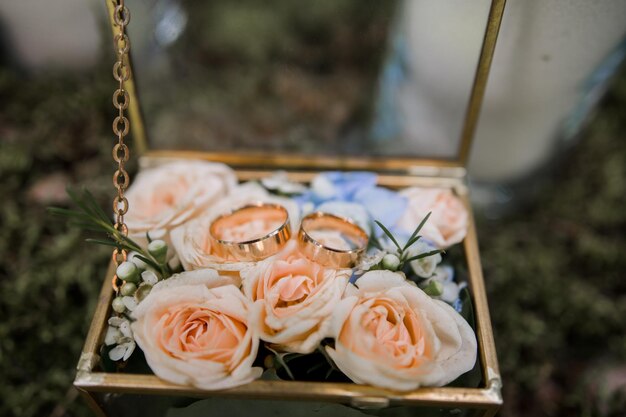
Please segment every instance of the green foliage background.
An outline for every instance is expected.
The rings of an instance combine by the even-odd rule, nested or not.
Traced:
[[[610,382],[626,375],[626,115],[626,78],[623,73],[605,99],[598,115],[574,150],[564,152],[562,164],[537,184],[534,199],[516,213],[499,220],[488,220],[477,214],[479,237],[501,368],[504,376],[505,416],[544,415],[620,415],[626,408],[624,388],[611,395]],[[48,217],[44,208],[50,203],[32,196],[42,183],[56,177],[73,184],[88,186],[107,208],[112,194],[110,148],[113,139],[110,133],[112,82],[107,64],[90,75],[47,74],[33,77],[0,67],[0,307],[0,416],[91,415],[71,387],[75,366],[105,272],[109,249],[83,244],[84,234],[66,227],[61,219]]]

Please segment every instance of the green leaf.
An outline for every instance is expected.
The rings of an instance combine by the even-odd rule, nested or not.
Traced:
[[[140,245],[130,238],[126,236],[122,235],[118,232],[116,230],[116,239],[120,241],[123,245],[129,249],[129,250],[137,252],[143,255],[144,256],[149,257],[153,259],[148,253],[146,253]]]
[[[135,255],[138,259],[142,261],[154,269],[158,271],[161,271],[161,269],[159,265],[154,261],[150,259],[145,256],[138,254],[136,255]]]
[[[431,251],[420,254],[409,258],[405,260],[404,259],[404,263],[409,263],[413,261],[421,259],[438,254],[444,252],[441,250],[433,250],[435,251]]]
[[[403,251],[402,250],[399,244],[395,238],[392,234],[382,223],[377,220],[375,220],[375,222],[382,230],[392,241],[399,251]]]
[[[102,208],[97,202],[95,198],[91,192],[87,188],[83,188],[84,197],[86,201],[93,209],[96,214],[105,222],[110,223],[112,219],[106,214]]]
[[[82,229],[101,233],[106,233],[108,232],[99,225],[88,221],[80,221],[72,220],[68,222],[68,225]]]
[[[75,204],[81,208],[83,212],[87,214],[91,217],[99,217],[95,213],[90,210],[90,209],[80,196],[74,191],[69,187],[65,189],[67,193]]]
[[[291,380],[295,380],[295,378],[292,372],[287,364],[287,361],[283,358],[288,354],[286,353],[280,353],[272,349],[268,346],[266,345],[267,349],[274,354],[274,356],[279,364],[284,369]]]
[[[417,236],[416,236],[407,241],[407,243],[403,249],[403,252],[407,250],[409,248],[423,236],[419,235]]]
[[[87,238],[89,239],[84,240],[89,243],[98,244],[118,248],[119,246],[116,242],[108,240],[97,239]]]
[[[330,368],[326,374],[325,378],[328,379],[332,373],[334,371],[343,374],[341,371],[336,365],[332,359],[328,354],[325,348],[325,346],[320,345],[317,347],[317,351],[322,354]]]
[[[433,212],[429,212],[414,231],[411,236],[408,240],[407,243],[402,250],[403,251],[409,247],[415,242],[411,242],[414,238],[416,242],[418,238],[419,240],[419,236],[416,240],[415,238],[421,230]]]
[[[313,366],[306,370],[306,374],[310,374],[318,370],[326,365],[324,362],[318,362],[318,363],[313,365]],[[332,368],[326,373],[329,374],[329,372],[332,372]]]
[[[69,218],[76,217],[80,217],[86,219],[90,218],[87,214],[78,211],[67,209],[55,207],[48,207],[47,210],[50,214],[58,216],[69,217]]]

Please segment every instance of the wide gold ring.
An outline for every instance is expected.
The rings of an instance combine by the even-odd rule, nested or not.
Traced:
[[[209,232],[213,242],[215,254],[225,259],[234,259],[238,261],[258,261],[273,255],[280,251],[291,237],[291,229],[288,211],[282,205],[265,203],[252,203],[239,208],[218,217],[211,223]],[[276,223],[278,226],[260,236],[248,236],[244,241],[238,241],[234,239],[225,238],[224,235],[236,228],[257,220]]]
[[[298,234],[298,238],[301,252],[310,259],[322,265],[337,268],[351,268],[355,266],[359,258],[367,248],[368,242],[368,237],[367,233],[350,219],[322,212],[315,212],[306,216],[302,219],[301,226]],[[326,242],[322,243],[316,236],[319,232],[336,232],[344,244],[350,247],[349,249],[340,248],[331,246]]]

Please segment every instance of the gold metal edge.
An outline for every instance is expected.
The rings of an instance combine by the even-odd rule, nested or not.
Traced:
[[[135,86],[133,69],[131,56],[129,54],[128,61],[128,66],[130,69],[131,76],[125,83],[125,87],[129,95],[130,102],[128,109],[130,119],[130,123],[133,141],[136,150],[139,155],[144,154],[148,149],[148,144],[145,127],[141,111],[141,107]],[[116,5],[115,0],[105,0],[106,5],[109,17],[109,23],[111,27],[113,38],[119,33],[119,29],[115,24],[113,15]]]
[[[79,362],[77,366],[77,370],[83,372],[91,372],[99,359],[99,346],[102,339],[103,331],[109,315],[112,293],[110,279],[113,275],[113,264],[111,263],[108,269],[105,280],[101,288],[98,299],[89,330],[88,331]]]
[[[465,169],[461,167],[426,166],[420,167],[412,167],[413,175],[388,173],[378,171],[380,185],[402,187],[416,184],[416,181],[420,183],[444,183],[452,187],[465,177]],[[232,166],[243,166],[248,167],[255,164],[250,163],[245,156],[237,159],[244,161],[232,163],[234,158],[221,159],[221,155],[198,151],[149,151],[139,159],[140,169],[152,168],[168,162],[184,159],[204,160],[223,163],[230,162]],[[276,170],[285,171],[285,167],[273,164],[267,167],[257,168],[236,168],[238,178],[242,181],[254,180],[269,175]],[[321,170],[308,170],[304,171],[290,170],[286,173],[291,180],[299,182],[309,182]],[[377,171],[364,166],[366,170]]]
[[[106,415],[90,391],[84,387],[90,384],[96,384],[102,381],[93,370],[99,362],[99,349],[105,327],[109,314],[112,296],[111,279],[114,273],[112,261],[111,261],[98,297],[97,303],[76,369],[77,369],[73,385],[79,392],[93,411],[99,416],[104,416]]]
[[[461,195],[468,210],[470,220],[467,233],[464,242],[465,253],[475,310],[475,314],[477,327],[477,338],[479,343],[483,375],[486,382],[486,387],[495,402],[502,405],[502,397],[501,393],[502,383],[497,357],[486,292],[479,251],[474,217],[472,211],[468,195]]]
[[[466,166],[479,117],[492,61],[506,3],[506,0],[492,0],[488,16],[484,37],[472,87],[461,132],[459,155],[459,164]]]
[[[432,175],[440,175],[446,171],[455,176],[464,176],[465,170],[456,161],[447,160],[383,157],[311,155],[293,154],[277,152],[258,152],[242,153],[172,150],[150,150],[144,155],[155,158],[199,159],[225,163],[236,168],[248,168],[330,170],[359,170],[413,172],[432,172]]]
[[[294,381],[254,381],[248,384],[226,390],[208,391],[174,384],[164,381],[153,375],[94,373],[89,377],[80,381],[78,387],[89,392],[106,392],[134,394],[161,394],[204,398],[212,396],[257,399],[271,399],[313,401],[325,401],[341,403],[350,403],[357,398],[387,398],[392,405],[449,405],[475,407],[490,407],[496,405],[490,390],[483,388],[423,388],[407,393],[393,391],[369,386],[347,383],[325,383]]]

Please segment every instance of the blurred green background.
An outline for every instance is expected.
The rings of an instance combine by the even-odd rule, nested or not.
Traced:
[[[582,133],[579,143],[562,154],[548,173],[533,180],[534,194],[509,214],[494,220],[476,213],[484,269],[504,387],[503,416],[623,416],[626,407],[626,74],[622,71],[603,100],[592,123]],[[88,71],[27,70],[5,56],[0,69],[0,277],[0,416],[82,416],[91,414],[71,386],[74,370],[110,255],[108,249],[86,245],[79,230],[68,229],[62,220],[49,217],[44,209],[51,205],[67,205],[66,185],[87,186],[107,208],[112,194],[111,177],[114,168],[110,157],[112,108],[110,98],[115,85],[109,72],[113,61],[107,38],[97,65]],[[238,50],[249,59],[258,60],[257,83],[263,83],[265,50],[251,39],[242,39]],[[237,107],[250,99],[250,89],[234,90],[228,102]],[[333,118],[322,115],[308,125],[334,130]],[[335,52],[346,68],[364,57],[345,58],[340,49]],[[323,109],[324,95],[312,90],[304,75],[301,94],[320,94]],[[238,60],[224,52],[219,60],[228,68]],[[232,40],[228,27],[212,28]],[[369,97],[354,98],[357,109]],[[251,124],[262,116],[246,113]],[[298,45],[285,47],[298,56]],[[227,127],[238,120],[221,120]],[[316,53],[324,57],[324,43]],[[268,33],[268,43],[279,35]]]

